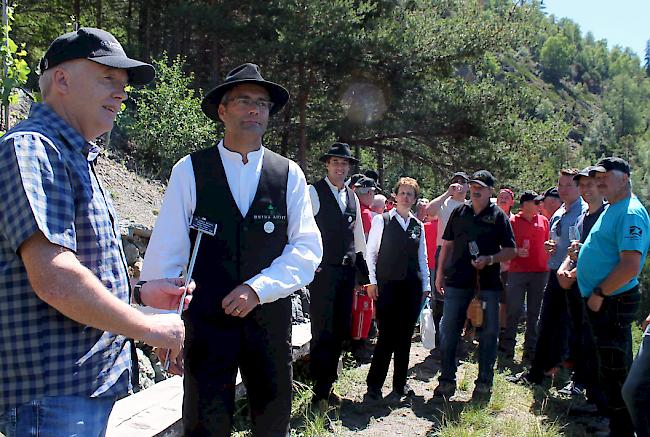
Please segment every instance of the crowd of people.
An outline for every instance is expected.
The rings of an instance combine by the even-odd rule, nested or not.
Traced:
[[[417,180],[402,176],[391,190],[381,190],[377,172],[349,175],[359,163],[345,143],[334,143],[322,157],[323,176],[309,186],[299,165],[263,146],[268,120],[289,101],[285,87],[264,79],[257,64],[244,64],[229,72],[223,82],[205,95],[201,107],[207,117],[224,125],[224,134],[213,147],[184,156],[174,166],[144,262],[140,282],[130,284],[116,216],[110,199],[94,170],[99,150],[92,141],[111,129],[128,84],[146,84],[155,78],[153,66],[127,57],[116,38],[100,29],[82,28],[56,38],[43,57],[39,83],[44,103],[33,105],[28,119],[11,129],[0,141],[0,327],[0,430],[8,437],[27,435],[103,436],[115,400],[126,395],[133,384],[134,338],[169,352],[171,373],[184,374],[183,423],[185,436],[230,435],[233,423],[237,369],[246,385],[253,435],[286,436],[289,432],[292,380],[290,294],[307,285],[311,295],[311,374],[314,381],[313,406],[323,411],[342,400],[333,390],[339,361],[350,335],[352,298],[363,292],[376,302],[376,345],[373,350],[364,402],[380,402],[391,358],[393,362],[392,394],[400,399],[414,394],[406,379],[413,333],[425,299],[430,299],[438,339],[431,355],[442,364],[434,396],[448,399],[456,393],[457,348],[462,331],[477,327],[478,371],[473,397],[490,399],[497,355],[513,360],[518,324],[525,311],[524,361],[529,368],[510,379],[518,383],[538,384],[564,366],[574,370],[568,393],[583,392],[609,420],[611,435],[649,435],[650,327],[634,363],[630,330],[640,303],[638,278],[650,243],[648,213],[631,191],[630,164],[612,156],[582,170],[562,169],[557,184],[540,195],[528,189],[517,197],[509,187],[495,192],[496,180],[488,170],[452,173],[447,191],[430,201],[421,197]],[[184,307],[182,320],[174,314],[142,314],[131,303],[169,310]]]

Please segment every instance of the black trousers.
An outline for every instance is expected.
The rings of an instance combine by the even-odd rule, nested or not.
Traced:
[[[594,312],[587,308],[587,313],[592,327],[598,354],[598,366],[600,383],[607,402],[607,411],[610,421],[611,436],[634,436],[634,430],[630,415],[623,400],[621,390],[629,372],[633,361],[631,327],[640,305],[640,294],[637,286],[621,295],[606,297],[599,312]]]
[[[310,370],[315,383],[314,388],[314,397],[323,399],[327,398],[337,377],[338,362],[343,349],[343,342],[350,338],[352,301],[355,282],[355,270],[353,266],[333,265],[320,265],[321,270],[315,274],[314,280],[310,285],[310,310],[312,338],[310,345]]]
[[[566,292],[559,284],[557,278],[557,270],[550,270],[548,282],[544,291],[538,324],[538,336],[533,361],[529,372],[532,381],[538,383],[542,381],[545,371],[549,370],[561,363],[567,347],[568,323],[569,323]]]
[[[418,316],[422,297],[422,282],[418,277],[397,281],[390,281],[378,284],[379,296],[377,302],[376,312],[379,334],[367,380],[368,387],[378,388],[382,387],[386,377],[392,354],[394,358],[393,389],[402,389],[406,383],[412,337],[416,320]]]
[[[291,407],[292,373],[291,340],[291,303],[289,297],[259,306],[243,319],[231,317],[219,321],[185,317],[186,336],[185,341],[185,366],[183,412],[184,432],[186,436],[230,436],[233,420],[237,369],[239,367],[247,392],[253,436],[288,436]]]

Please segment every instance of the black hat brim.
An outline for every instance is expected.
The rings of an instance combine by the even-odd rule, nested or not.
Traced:
[[[336,157],[345,159],[349,160],[351,164],[358,164],[359,160],[353,157],[336,154],[326,153],[318,159],[322,162],[326,162],[328,158],[332,157]]]
[[[487,184],[483,181],[476,179],[471,179],[473,180],[469,180],[468,183],[469,184],[475,183],[480,185],[486,188],[491,188],[493,187]]]
[[[211,119],[217,121],[221,121],[218,114],[218,108],[225,93],[234,87],[238,85],[249,83],[261,86],[267,90],[269,94],[270,100],[274,103],[269,115],[273,115],[282,109],[289,99],[289,93],[287,89],[280,85],[269,81],[253,79],[242,79],[222,83],[207,93],[203,99],[201,105],[202,112]]]
[[[135,85],[144,85],[150,83],[155,77],[155,70],[152,65],[123,56],[101,56],[103,57],[87,58],[89,60],[110,67],[124,69],[126,70],[129,78],[129,83]]]

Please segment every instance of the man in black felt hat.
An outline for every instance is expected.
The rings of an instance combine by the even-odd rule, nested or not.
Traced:
[[[283,107],[289,97],[286,88],[263,79],[257,65],[248,63],[233,69],[221,84],[207,94],[201,105],[207,117],[225,124],[225,136],[216,146],[187,155],[175,165],[145,259],[142,277],[154,277],[163,271],[175,276],[186,268],[196,233],[189,226],[194,216],[216,225],[216,235],[203,235],[192,276],[197,285],[195,299],[184,314],[186,328],[183,421],[186,435],[230,435],[233,420],[237,367],[246,386],[254,435],[275,436],[288,435],[291,406],[292,374],[291,345],[291,304],[289,295],[311,282],[322,257],[322,245],[319,230],[314,220],[305,177],[298,165],[264,147],[262,141],[269,118]]]
[[[312,337],[310,351],[310,364],[312,376],[315,382],[313,401],[314,406],[324,412],[330,404],[340,404],[341,398],[331,390],[338,376],[337,369],[344,341],[350,338],[351,309],[354,288],[356,283],[364,284],[368,282],[363,255],[366,249],[366,245],[361,217],[361,208],[358,198],[350,188],[345,185],[345,180],[352,166],[359,162],[351,154],[348,144],[335,142],[320,159],[326,166],[327,175],[309,187],[312,206],[316,222],[321,232],[323,244],[323,259],[309,288],[311,297],[310,308]],[[359,281],[354,280],[359,272]]]
[[[127,97],[125,90],[127,84],[144,84],[154,79],[155,71],[151,65],[128,58],[117,40],[109,32],[92,28],[81,28],[54,39],[41,61],[39,83],[44,102],[32,104],[29,117],[5,134],[0,144],[0,317],[3,327],[0,333],[0,432],[10,437],[37,434],[58,436],[81,435],[104,435],[112,407],[117,398],[127,395],[131,384],[133,343],[129,338],[142,340],[154,346],[170,348],[172,361],[176,361],[183,345],[184,325],[175,314],[145,315],[131,306],[130,301],[168,309],[176,308],[183,292],[182,278],[154,281],[136,286],[131,300],[131,289],[116,215],[110,198],[101,186],[94,168],[100,149],[91,141],[111,130],[121,104]]]

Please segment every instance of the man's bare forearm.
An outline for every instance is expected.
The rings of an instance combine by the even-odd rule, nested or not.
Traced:
[[[149,330],[146,316],[111,294],[93,273],[81,264],[73,253],[51,243],[39,232],[25,241],[19,250],[26,268],[31,285],[39,298],[67,317],[81,324],[117,334],[121,334],[131,338],[146,339]]]

